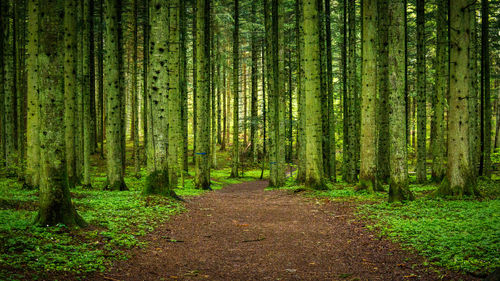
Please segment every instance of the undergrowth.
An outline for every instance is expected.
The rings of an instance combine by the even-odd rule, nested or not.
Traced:
[[[37,227],[32,224],[37,211],[38,201],[38,190],[24,190],[21,184],[12,179],[0,178],[0,280],[16,280],[30,278],[40,278],[52,272],[67,272],[73,274],[82,274],[105,270],[114,260],[127,259],[127,250],[133,247],[141,247],[146,244],[141,238],[171,216],[184,211],[183,203],[160,196],[143,196],[142,191],[145,184],[145,171],[140,172],[141,177],[126,177],[125,181],[130,191],[103,191],[106,179],[105,174],[94,171],[95,176],[91,178],[93,189],[89,190],[78,187],[71,190],[72,198],[78,212],[91,225],[86,228],[68,228],[62,224],[52,227]],[[261,171],[248,171],[242,178],[230,179],[228,169],[212,170],[212,190],[220,189],[225,185],[258,179]],[[179,186],[175,191],[180,197],[198,196],[208,191],[194,189],[193,174],[185,174],[183,183],[179,179]]]

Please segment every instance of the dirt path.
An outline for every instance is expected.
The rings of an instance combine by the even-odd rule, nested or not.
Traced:
[[[364,228],[361,223],[352,222],[352,209],[348,203],[341,202],[316,204],[316,200],[291,194],[285,191],[263,191],[268,182],[258,181],[229,186],[222,190],[189,200],[187,204],[189,211],[176,217],[147,237],[150,242],[148,248],[133,250],[131,259],[116,263],[114,268],[102,275],[93,276],[97,280],[302,280],[441,280],[440,276],[425,267],[418,265],[423,261],[419,257],[401,250],[397,245],[378,238]],[[469,276],[462,276],[447,271],[443,280],[474,280]]]

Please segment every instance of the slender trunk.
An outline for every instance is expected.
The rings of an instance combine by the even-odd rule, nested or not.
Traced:
[[[251,107],[250,130],[250,148],[249,155],[253,158],[253,162],[256,162],[257,158],[256,140],[258,111],[257,102],[258,104],[258,66],[257,68],[258,60],[257,37],[255,25],[257,25],[256,12],[256,1],[252,1],[251,10],[251,22],[254,24],[252,28],[251,41]]]
[[[140,161],[139,138],[139,120],[138,112],[139,114],[138,99],[138,65],[137,61],[138,55],[138,19],[137,21],[138,13],[138,0],[133,0],[132,4],[133,14],[133,35],[132,42],[133,46],[132,55],[133,66],[132,73],[132,87],[131,116],[131,133],[133,137],[133,148],[134,170],[136,177],[139,176],[140,170]]]
[[[267,114],[266,99],[267,101],[266,94],[267,90],[266,89],[267,82],[266,79],[267,75],[266,66],[266,50],[265,52],[266,45],[264,42],[262,45],[261,57],[262,79],[262,113],[263,119],[262,128],[263,126],[262,133],[262,143],[263,141],[262,148],[262,153],[264,158],[266,157],[267,153],[267,119]]]
[[[98,46],[97,44],[98,52],[98,103],[97,107],[99,112],[98,121],[98,138],[101,145],[100,153],[102,158],[104,157],[104,149],[105,127],[105,119],[104,108],[105,110],[104,101],[104,51],[103,47],[104,39],[104,17],[103,0],[99,0],[99,19]]]
[[[328,103],[328,121],[329,119],[328,127],[329,132],[328,134],[329,138],[328,142],[329,146],[328,152],[329,151],[329,170],[328,174],[330,179],[334,182],[336,181],[336,151],[335,128],[336,125],[334,112],[333,77],[332,54],[332,44],[331,21],[331,4],[329,0],[325,0],[325,12],[326,34],[326,62],[327,72],[326,72]]]
[[[489,5],[488,0],[483,0],[481,13],[482,17],[481,56],[481,141],[481,151],[482,149],[479,174],[490,177],[491,172],[491,160],[490,156],[491,152],[491,118],[492,116],[490,92],[490,62],[489,39]]]
[[[348,64],[347,53],[348,30],[347,19],[347,0],[343,0],[343,26],[342,24],[343,42],[341,51],[342,65],[342,85],[343,117],[343,170],[343,177],[346,182],[348,177],[350,160],[349,151],[349,111],[348,88],[348,72],[347,68]]]
[[[479,166],[481,154],[479,116],[479,105],[478,101],[480,101],[478,93],[478,69],[477,65],[478,55],[478,42],[476,16],[476,9],[477,5],[471,5],[471,11],[469,14],[470,18],[469,18],[471,26],[471,46],[469,58],[470,77],[469,86],[469,93],[470,97],[467,102],[469,114],[469,153],[471,168],[471,176],[476,177],[479,175]]]
[[[26,27],[26,2],[24,1],[16,1],[15,31],[16,59],[16,101],[16,118],[17,124],[16,124],[18,160],[18,180],[24,181],[25,169],[25,130],[26,132],[25,123],[26,110],[25,101],[26,86],[25,65],[25,43],[26,35],[25,31]]]
[[[303,0],[295,0],[295,10],[296,18],[295,27],[297,51],[298,69],[297,85],[298,93],[297,97],[298,111],[298,157],[298,171],[296,180],[300,183],[305,182],[305,169],[306,165],[305,150],[306,145],[305,134],[305,104],[304,81],[304,44],[305,44],[304,40],[303,29],[301,25],[303,21]]]
[[[180,23],[179,21],[180,29],[180,80],[181,104],[182,140],[182,167],[184,171],[188,172],[188,104],[187,81],[187,53],[186,40],[187,36],[186,1],[180,1]]]
[[[70,188],[74,187],[77,181],[76,158],[76,153],[79,151],[75,151],[78,138],[76,137],[77,129],[77,121],[75,113],[78,112],[77,105],[78,88],[77,87],[77,78],[75,74],[77,73],[77,24],[76,17],[78,1],[74,0],[64,1],[64,11],[66,16],[64,18],[64,58],[64,78],[65,124],[65,144],[67,172],[66,172],[68,184]]]
[[[347,158],[346,169],[347,169],[346,173],[345,182],[352,183],[356,182],[357,173],[356,148],[357,144],[356,133],[356,97],[356,68],[357,70],[355,53],[356,49],[356,44],[355,1],[348,1],[348,46],[347,69],[348,81],[347,112],[347,127],[348,125],[347,134],[347,151],[344,156]]]
[[[319,51],[320,59],[320,87],[321,93],[322,127],[322,136],[323,134],[322,142],[323,172],[326,177],[329,178],[330,168],[330,145],[329,126],[330,122],[329,115],[329,109],[328,98],[329,92],[327,80],[327,68],[326,47],[325,40],[326,42],[325,27],[325,18],[324,3],[328,0],[317,0],[318,9],[319,15],[319,41],[320,47]]]
[[[233,97],[233,133],[232,156],[232,164],[231,177],[239,177],[238,171],[239,169],[239,0],[234,0],[234,20],[235,22],[233,36],[233,91],[232,89]]]
[[[89,34],[88,38],[89,42],[89,74],[90,108],[90,139],[91,143],[90,152],[95,153],[97,149],[97,121],[96,102],[95,67],[95,44],[94,46],[95,38],[94,30],[95,28],[95,20],[94,16],[95,10],[95,0],[89,0],[88,21]]]
[[[389,103],[390,113],[389,118],[390,140],[390,177],[389,202],[412,200],[414,196],[409,189],[407,160],[406,137],[405,123],[400,121],[405,120],[405,45],[405,27],[404,23],[405,15],[405,0],[389,1],[389,15],[388,40],[389,64]]]
[[[196,23],[196,49],[197,73],[196,78],[197,89],[196,98],[197,102],[196,109],[197,112],[196,117],[197,121],[195,147],[195,186],[199,189],[210,189],[210,118],[209,114],[210,88],[210,8],[210,0],[197,0]]]
[[[417,166],[416,171],[418,183],[423,183],[427,181],[426,168],[426,130],[427,126],[426,101],[426,53],[425,44],[426,40],[425,35],[425,4],[424,0],[417,0],[417,110],[417,142],[418,140],[417,149]]]
[[[143,30],[144,34],[143,43],[143,91],[142,95],[143,107],[142,113],[143,127],[143,132],[144,142],[143,140],[144,154],[145,162],[148,163],[148,158],[147,148],[149,144],[148,134],[148,104],[151,102],[148,100],[149,86],[148,76],[149,58],[149,40],[150,36],[149,23],[149,0],[144,0],[144,11]]]
[[[91,14],[91,0],[85,0],[83,4],[83,37],[84,41],[82,44],[83,50],[83,59],[82,63],[83,75],[83,89],[82,93],[83,105],[83,120],[80,121],[83,123],[83,180],[83,186],[89,188],[91,187],[90,174],[90,156],[92,152],[92,130],[91,123],[92,119],[91,104],[91,97],[94,93],[91,89],[90,85],[91,83],[91,65],[90,61],[93,60],[90,50],[90,46],[92,42],[90,39],[90,34],[92,31],[90,28],[90,21],[92,20],[93,14]]]
[[[227,93],[228,89],[227,84],[227,77],[226,73],[227,69],[226,65],[224,65],[222,70],[223,72],[223,88],[222,95],[223,93],[222,102],[222,109],[223,113],[222,118],[222,140],[220,149],[221,151],[225,151],[226,147],[227,137],[227,126],[228,106],[228,97]]]
[[[247,112],[248,107],[247,100],[247,72],[246,63],[244,63],[243,66],[243,77],[242,75],[243,81],[242,89],[243,109],[243,142],[244,148],[246,148],[247,142],[247,123],[248,119]]]
[[[198,120],[197,113],[197,86],[198,86],[196,81],[198,80],[197,75],[197,49],[196,45],[197,39],[197,29],[196,31],[197,25],[197,0],[192,0],[193,5],[192,9],[193,13],[192,34],[193,52],[192,56],[193,78],[193,91],[192,95],[193,101],[192,100],[193,116],[193,123],[192,121],[193,126],[192,130],[193,134],[193,165],[195,162],[196,154],[197,148],[196,150],[197,138],[197,124]]]
[[[27,8],[28,10],[28,26],[27,65],[26,65],[28,74],[27,85],[27,144],[28,142],[27,151],[26,184],[31,188],[35,188],[39,187],[40,181],[40,158],[39,135],[39,112],[38,108],[39,104],[38,97],[38,66],[37,62],[38,46],[38,24],[39,4],[38,0],[29,0]]]
[[[377,129],[376,125],[377,81],[377,65],[376,61],[377,53],[376,39],[377,35],[377,6],[376,0],[364,0],[363,3],[362,46],[362,96],[361,136],[360,143],[360,175],[358,188],[366,189],[372,192],[379,190],[376,179],[376,143]]]
[[[216,82],[217,81],[216,72],[216,67],[217,59],[211,59],[210,62],[210,83],[211,87],[210,100],[210,110],[211,130],[210,139],[211,161],[211,165],[215,170],[217,166],[217,155],[216,151],[217,147],[217,138],[216,115],[216,93],[218,86]],[[214,9],[212,9],[210,15],[210,25],[211,23],[210,32],[210,46],[211,58],[216,58],[217,55],[213,53],[215,52],[219,53],[218,49],[215,49],[215,40],[214,33],[215,35],[214,14]]]

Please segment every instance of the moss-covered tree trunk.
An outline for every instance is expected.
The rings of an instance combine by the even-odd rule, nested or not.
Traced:
[[[344,156],[347,160],[346,165],[345,181],[349,183],[353,183],[357,181],[356,141],[356,107],[355,103],[357,86],[356,83],[356,68],[357,70],[356,61],[356,30],[355,1],[348,1],[347,13],[348,19],[348,43],[347,66],[347,80],[348,84],[347,107],[347,117],[343,117],[347,119],[347,151],[344,151]]]
[[[201,189],[210,189],[210,118],[209,114],[210,108],[210,28],[210,0],[197,0],[196,23],[196,45],[197,77],[196,82],[197,86],[196,99],[197,100],[196,109],[197,113],[195,117],[197,121],[196,131],[195,170],[195,187]]]
[[[232,89],[233,97],[233,133],[232,156],[231,177],[239,177],[239,0],[234,0],[234,18],[233,45],[233,73],[232,77],[233,81]]]
[[[76,151],[77,139],[76,135],[77,131],[76,129],[77,123],[76,115],[77,109],[77,90],[78,92],[77,83],[76,71],[78,57],[77,52],[77,40],[78,36],[77,27],[77,9],[78,1],[74,0],[64,1],[64,12],[66,16],[64,18],[64,79],[65,125],[65,136],[67,175],[68,184],[70,188],[74,187],[77,181],[76,160],[77,162]]]
[[[141,114],[142,118],[143,142],[144,151],[143,155],[146,163],[148,162],[147,155],[148,147],[149,143],[148,120],[148,105],[152,102],[148,99],[149,87],[148,75],[149,71],[149,45],[150,41],[149,39],[150,35],[149,22],[149,0],[144,0],[143,3],[143,18],[144,16],[142,30],[143,28],[143,77],[142,106],[142,110]]]
[[[98,92],[97,99],[98,121],[98,134],[98,140],[101,145],[100,149],[100,153],[102,158],[104,157],[104,150],[105,128],[105,123],[104,116],[105,118],[104,105],[104,54],[103,46],[104,34],[104,27],[103,0],[99,0],[99,23],[97,41],[97,76]]]
[[[149,54],[148,79],[148,127],[147,132],[149,133],[147,146],[148,176],[144,192],[147,194],[159,194],[167,196],[176,195],[170,185],[170,168],[169,163],[173,155],[170,157],[171,148],[169,142],[173,136],[169,135],[174,131],[169,129],[170,113],[169,101],[174,97],[170,97],[172,87],[173,91],[178,91],[178,71],[177,74],[177,80],[169,75],[171,70],[172,65],[179,62],[172,59],[170,44],[172,30],[170,25],[171,17],[176,17],[173,15],[169,15],[170,6],[172,1],[166,1],[156,0],[150,2],[149,21],[149,43],[148,50]],[[178,143],[173,143],[172,146],[176,147]],[[165,31],[168,31],[167,37],[165,37]],[[177,27],[174,27],[174,34]],[[175,82],[173,86],[169,84]],[[174,77],[176,73],[172,73]]]
[[[469,57],[470,80],[469,81],[469,94],[470,98],[467,100],[469,115],[469,149],[471,169],[471,176],[475,178],[479,175],[479,167],[481,151],[480,131],[479,104],[480,100],[478,82],[480,85],[480,81],[478,78],[478,48],[479,44],[478,40],[476,14],[476,9],[477,5],[473,4],[471,7],[471,11],[469,14],[469,19],[471,26],[471,47]]]
[[[25,123],[26,109],[25,102],[26,84],[25,57],[26,51],[25,46],[26,36],[25,32],[26,28],[26,1],[15,1],[15,41],[15,52],[16,56],[15,63],[16,73],[15,77],[16,89],[16,140],[18,155],[18,165],[17,176],[19,181],[24,181],[25,173],[25,146],[26,148],[25,140],[26,130]]]
[[[377,65],[376,61],[377,55],[377,48],[376,44],[377,36],[377,5],[376,0],[363,0],[363,22],[362,26],[363,30],[362,45],[363,43],[362,54],[362,91],[361,95],[362,101],[360,151],[360,175],[358,188],[366,189],[372,192],[378,189],[377,185],[376,170],[377,165],[376,150],[377,137],[376,116],[377,90]]]
[[[133,14],[132,25],[133,30],[132,33],[132,59],[131,96],[131,129],[130,127],[133,143],[134,174],[139,177],[140,169],[140,158],[139,135],[139,119],[138,78],[138,61],[137,63],[138,54],[138,0],[132,0],[132,10]]]
[[[269,95],[270,137],[270,178],[269,185],[272,187],[278,187],[283,186],[285,179],[285,118],[284,119],[286,100],[285,78],[284,57],[284,6],[282,0],[272,0],[272,29],[271,27],[272,49],[271,55],[272,63],[272,89],[270,97]]]
[[[471,27],[469,19],[471,10],[470,2],[466,0],[456,0],[450,7],[450,59],[450,81],[448,127],[448,151],[447,174],[438,191],[438,194],[456,196],[460,197],[464,195],[475,195],[476,192],[474,184],[474,180],[471,173],[469,149],[470,144],[468,136],[469,132],[469,117],[467,103],[470,94],[469,89],[470,78],[469,63],[470,49],[472,45],[471,38]]]
[[[92,127],[92,97],[94,93],[91,88],[91,65],[92,67],[91,61],[95,59],[91,54],[91,44],[94,43],[90,40],[92,31],[91,28],[91,23],[93,16],[91,5],[93,5],[93,1],[89,0],[85,0],[83,4],[83,36],[84,42],[82,43],[83,51],[83,59],[82,63],[83,73],[83,90],[82,94],[83,104],[83,129],[83,183],[82,181],[83,186],[89,188],[91,187],[90,174],[91,165],[90,160],[90,156],[93,150]]]
[[[64,120],[65,107],[64,84],[64,71],[62,67],[65,57],[62,52],[55,52],[55,50],[64,50],[64,41],[63,17],[75,16],[64,12],[65,1],[40,0],[40,20],[39,39],[38,64],[44,66],[44,71],[39,73],[39,113],[40,121],[39,134],[41,178],[40,185],[39,210],[35,221],[37,225],[47,226],[62,223],[68,226],[84,226],[85,222],[77,213],[72,203],[66,177],[67,170],[65,153]]]
[[[123,154],[122,133],[123,127],[122,116],[124,113],[122,110],[123,94],[120,76],[122,65],[119,58],[121,53],[120,36],[121,29],[119,20],[121,11],[119,10],[120,4],[118,0],[104,0],[104,7],[105,32],[104,41],[105,48],[104,63],[104,90],[106,94],[106,136],[107,184],[109,189],[114,190],[125,190],[127,188],[123,179],[124,172],[123,167]]]
[[[325,22],[326,26],[325,30],[326,38],[326,76],[328,107],[328,131],[329,129],[328,136],[329,137],[328,144],[328,148],[329,153],[328,158],[329,165],[328,166],[329,170],[328,175],[331,180],[335,182],[336,180],[336,145],[335,130],[336,122],[334,110],[334,99],[333,76],[332,53],[332,43],[331,20],[331,1],[326,0],[325,3]]]
[[[388,85],[388,20],[387,0],[379,0],[377,3],[378,16],[377,37],[378,47],[377,60],[377,87],[378,91],[377,114],[377,176],[377,180],[381,183],[388,183],[390,174],[389,171],[390,164],[389,159],[390,154],[389,151],[389,109],[388,98],[389,94]]]
[[[413,199],[413,195],[409,189],[406,140],[405,119],[405,34],[404,16],[405,12],[405,0],[399,0],[395,1],[390,1],[388,6],[389,10],[388,44],[389,66],[389,106],[390,110],[389,117],[390,143],[390,177],[389,202],[404,201]]]
[[[489,34],[489,0],[483,0],[481,10],[482,18],[481,55],[481,128],[482,150],[480,162],[480,174],[486,176],[490,176],[491,172],[491,121],[492,117],[491,100],[490,77],[490,67]]]
[[[168,177],[170,189],[176,188],[177,186],[182,160],[182,136],[181,103],[179,71],[180,67],[180,50],[179,46],[180,38],[180,28],[179,24],[180,16],[180,0],[168,0],[168,37],[167,48],[168,46],[166,69],[168,75],[167,88],[168,110]]]
[[[427,127],[426,100],[426,52],[425,47],[426,43],[425,32],[425,5],[424,0],[417,0],[417,143],[417,164],[416,171],[418,183],[423,183],[427,181],[426,170],[426,133]]]
[[[27,143],[29,144],[27,147],[27,160],[25,184],[29,187],[34,188],[39,186],[40,178],[40,154],[39,139],[38,90],[38,66],[37,62],[38,46],[38,24],[39,4],[39,0],[29,0],[27,4],[28,17],[27,36],[27,58],[26,62],[27,74]]]
[[[302,183],[305,181],[306,164],[305,151],[305,98],[304,85],[305,87],[304,78],[304,63],[305,65],[304,50],[305,44],[302,25],[303,19],[303,0],[295,0],[295,11],[296,17],[295,28],[298,62],[297,85],[298,95],[297,93],[298,113],[298,134],[297,139],[298,143],[297,148],[297,164],[298,162],[297,182]]]
[[[309,187],[321,189],[325,187],[323,175],[322,130],[322,117],[321,92],[320,88],[321,84],[320,78],[321,72],[320,67],[320,43],[319,14],[318,7],[315,1],[302,1],[303,7],[303,15],[302,22],[304,41],[303,55],[305,107],[307,110],[304,114],[304,121],[306,129],[304,133],[305,164],[305,175],[304,184]]]
[[[5,5],[6,0],[0,3],[0,159],[5,162],[5,137],[4,130],[5,126],[4,119],[4,109],[5,111],[4,102],[4,43],[4,31],[6,19],[5,11],[7,10]],[[2,167],[6,164],[3,161],[0,165]]]
[[[186,1],[180,1],[180,13],[179,17],[180,33],[180,57],[179,82],[181,101],[182,142],[182,167],[184,171],[188,171],[188,102],[187,79],[187,46],[186,48],[187,32]]]
[[[447,9],[447,3],[444,1],[438,1],[436,16],[436,44],[435,83],[435,87],[432,121],[434,125],[434,132],[433,137],[431,140],[431,150],[433,155],[431,177],[433,182],[441,182],[444,177],[446,168],[445,163],[445,157],[446,153],[445,142],[446,124],[444,118],[444,112],[446,104],[446,97],[448,86],[448,77],[447,73],[448,65],[448,55],[447,50],[448,46]]]
[[[14,23],[15,17],[14,2],[9,0],[4,3],[3,16],[4,21],[3,24],[4,28],[3,53],[4,79],[3,87],[4,95],[4,108],[3,129],[5,153],[5,165],[9,170],[14,169],[17,164],[16,141],[17,141],[15,128],[16,122],[15,110],[16,98],[16,83],[15,79],[16,75],[15,62],[15,50]]]
[[[257,36],[257,31],[255,26],[257,26],[256,7],[257,4],[256,1],[252,1],[251,10],[251,20],[254,25],[252,26],[251,43],[251,107],[250,130],[250,149],[249,154],[255,163],[257,159],[257,154],[256,143],[257,139],[256,132],[257,134],[258,102],[258,70],[258,59]]]

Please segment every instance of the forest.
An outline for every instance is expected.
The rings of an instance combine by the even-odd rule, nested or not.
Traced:
[[[475,280],[500,280],[500,0],[0,0],[0,280]]]

